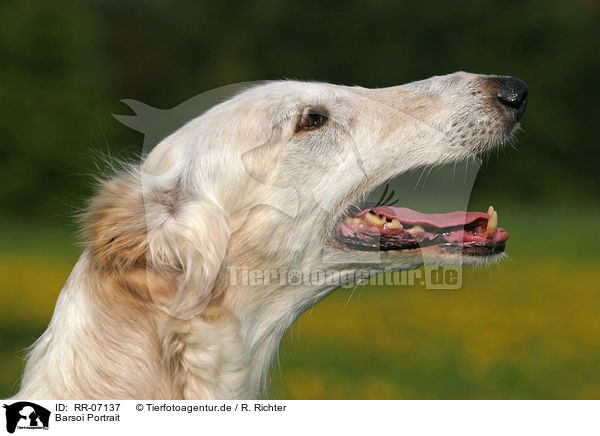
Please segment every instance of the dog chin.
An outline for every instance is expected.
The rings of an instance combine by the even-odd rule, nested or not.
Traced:
[[[422,266],[446,266],[474,268],[489,266],[497,263],[508,257],[504,252],[500,253],[485,255],[466,255],[458,253],[449,253],[445,252],[438,247],[426,247],[419,249],[386,252],[381,254],[381,268],[387,272],[402,270],[408,270],[418,268]]]
[[[434,249],[438,247],[428,247],[422,251],[424,265],[441,266],[455,266],[474,267],[472,268],[489,266],[498,263],[508,256],[503,252],[485,255],[468,255],[453,253],[446,253]]]

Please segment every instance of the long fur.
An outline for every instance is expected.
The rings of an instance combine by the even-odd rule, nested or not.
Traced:
[[[374,90],[317,83],[276,82],[252,88],[208,111],[159,143],[140,166],[130,166],[111,179],[102,181],[83,218],[83,233],[87,246],[60,294],[49,328],[34,344],[27,361],[18,398],[41,399],[140,399],[144,398],[207,399],[260,398],[266,391],[269,371],[283,335],[299,315],[337,287],[328,283],[291,285],[277,280],[257,286],[240,284],[230,277],[235,268],[287,271],[326,267],[333,276],[360,269],[364,260],[329,245],[332,227],[348,207],[387,179],[413,168],[458,160],[495,146],[508,137],[516,123],[489,97],[496,91],[495,77],[457,73],[397,87]],[[436,252],[381,253],[380,264],[386,270],[414,269],[426,260],[437,263],[484,262]],[[316,131],[297,132],[298,117],[307,106],[327,107],[330,118],[326,126]],[[324,266],[323,249],[327,249],[340,259]]]

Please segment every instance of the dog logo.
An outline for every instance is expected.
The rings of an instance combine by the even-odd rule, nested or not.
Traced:
[[[14,433],[16,429],[41,429],[48,430],[49,422],[51,412],[43,407],[34,403],[22,401],[9,405],[2,405],[6,410],[6,429],[10,434]]]

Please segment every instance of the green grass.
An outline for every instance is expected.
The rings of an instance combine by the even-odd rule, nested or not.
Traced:
[[[350,290],[338,290],[302,317],[289,333],[284,341],[278,367],[273,370],[272,397],[293,399],[366,398],[453,398],[506,399],[600,398],[600,283],[598,272],[600,233],[594,228],[600,217],[599,210],[550,209],[542,214],[539,208],[524,209],[504,205],[499,223],[511,232],[507,251],[510,257],[500,265],[480,270],[464,270],[462,289],[454,291],[429,291],[421,286],[363,286],[352,295]],[[79,253],[69,232],[4,224],[5,233],[0,238],[0,397],[14,393],[22,366],[22,352],[45,327],[50,318],[57,295]]]
[[[515,260],[499,268],[465,273],[463,289],[456,291],[428,291],[421,287],[365,287],[347,303],[349,291],[338,291],[302,319],[289,335],[283,347],[280,371],[275,388],[276,395],[288,398],[596,398],[600,397],[600,350],[597,346],[600,342],[600,289],[592,266],[569,265],[539,261],[521,264]]]

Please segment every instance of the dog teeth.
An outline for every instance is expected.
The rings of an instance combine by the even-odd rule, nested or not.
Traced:
[[[411,228],[405,231],[411,234],[421,233],[425,231],[424,228],[418,225],[416,225]]]
[[[376,226],[381,226],[386,223],[386,218],[382,216],[379,216],[370,211],[365,215],[365,222],[368,224]]]
[[[388,229],[403,229],[403,227],[399,220],[394,218],[391,222],[386,224],[385,227]]]
[[[357,227],[363,224],[363,220],[362,220],[359,218],[354,218],[348,217],[344,219],[345,224],[346,224],[350,226]]]
[[[487,224],[486,233],[495,233],[497,229],[498,223],[498,215],[496,211],[492,211],[492,212],[489,219]]]
[[[493,212],[494,212],[494,207],[491,205],[490,205],[487,211],[487,215],[491,217]]]

